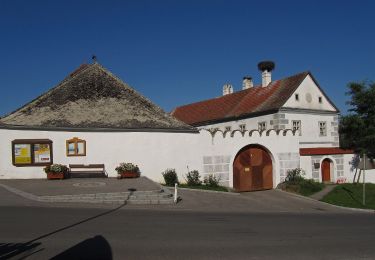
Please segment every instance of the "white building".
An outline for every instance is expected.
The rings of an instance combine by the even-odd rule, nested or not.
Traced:
[[[244,78],[243,90],[233,93],[233,86],[225,85],[221,97],[175,108],[171,116],[98,64],[98,63],[82,66],[49,91],[0,120],[0,178],[45,178],[42,167],[51,163],[74,164],[104,164],[109,176],[116,176],[115,167],[122,162],[132,162],[138,164],[143,175],[162,182],[161,172],[168,168],[176,168],[181,180],[188,170],[198,169],[202,175],[213,174],[220,177],[223,184],[241,191],[273,188],[283,181],[289,169],[300,167],[306,171],[307,177],[320,181],[336,181],[351,178],[350,162],[353,156],[352,151],[345,151],[339,148],[338,125],[338,110],[325,94],[311,74],[304,72],[281,80],[271,81],[272,63],[261,63],[262,77],[262,86],[254,86],[250,77]]]

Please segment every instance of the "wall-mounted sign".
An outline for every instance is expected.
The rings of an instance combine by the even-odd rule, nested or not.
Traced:
[[[18,164],[29,164],[32,162],[31,155],[31,145],[29,144],[15,144],[14,147],[14,155],[15,163]]]
[[[48,144],[34,144],[34,162],[37,163],[50,163],[51,161],[51,156],[50,145]]]
[[[53,149],[52,145],[52,141],[48,139],[16,139],[12,141],[12,161],[13,165],[18,167],[35,166],[42,166],[51,165],[53,162],[53,155],[52,151]]]

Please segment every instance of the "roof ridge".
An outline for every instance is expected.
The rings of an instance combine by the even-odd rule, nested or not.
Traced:
[[[43,96],[47,95],[51,92],[72,80],[80,74],[85,71],[89,68],[90,68],[96,63],[92,64],[88,64],[84,63],[84,64],[81,64],[80,67],[79,67],[68,75],[63,80],[53,87],[42,93],[41,94],[17,109],[6,114],[2,117],[0,117],[0,120],[9,116],[23,109],[27,106],[32,104],[36,101]],[[83,65],[86,64],[87,66],[78,71],[77,70]]]
[[[145,100],[149,105],[157,109],[157,112],[163,113],[164,116],[168,118],[170,118],[184,124],[188,127],[190,127],[190,125],[189,125],[163,110],[161,107],[154,103],[148,98],[143,95],[130,86],[129,84],[125,82],[120,78],[108,70],[104,67],[102,65],[98,64],[100,69],[103,71],[111,77],[113,77],[120,85],[125,87],[141,99]]]
[[[191,105],[216,99],[225,98],[225,97],[240,93],[245,91],[249,91],[256,88],[263,87],[259,84],[251,88],[246,89],[242,89],[233,93],[217,97],[206,99],[190,103],[175,107],[173,110],[173,111],[179,108]],[[285,78],[279,79],[271,82],[270,84],[275,83],[279,81],[286,80],[290,78],[298,76],[298,75],[306,73],[307,74],[311,74],[310,71],[304,71],[287,77]],[[269,84],[267,87],[270,86]]]

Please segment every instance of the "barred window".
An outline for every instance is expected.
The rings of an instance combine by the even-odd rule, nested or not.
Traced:
[[[301,136],[301,121],[299,120],[293,120],[292,123],[292,130],[294,131],[298,130]]]
[[[322,136],[326,136],[327,134],[326,122],[325,121],[321,121],[320,123],[319,121],[319,135]]]
[[[261,132],[265,130],[266,130],[266,122],[259,122],[258,125],[258,130]]]

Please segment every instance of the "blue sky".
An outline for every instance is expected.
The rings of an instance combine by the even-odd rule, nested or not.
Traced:
[[[272,79],[279,79],[303,71],[310,70],[323,88],[344,114],[347,109],[345,92],[348,81],[375,80],[375,23],[373,17],[374,1],[272,1],[209,0],[109,1],[34,1],[2,0],[0,4],[0,86],[1,90],[0,115],[11,112],[51,88],[82,63],[91,61],[91,55],[95,54],[102,65],[167,111],[171,111],[176,106],[222,95],[222,85],[228,82],[234,85],[235,90],[240,90],[243,75],[251,75],[256,83],[260,83],[261,77],[256,65],[260,60],[273,60],[277,64]]]

